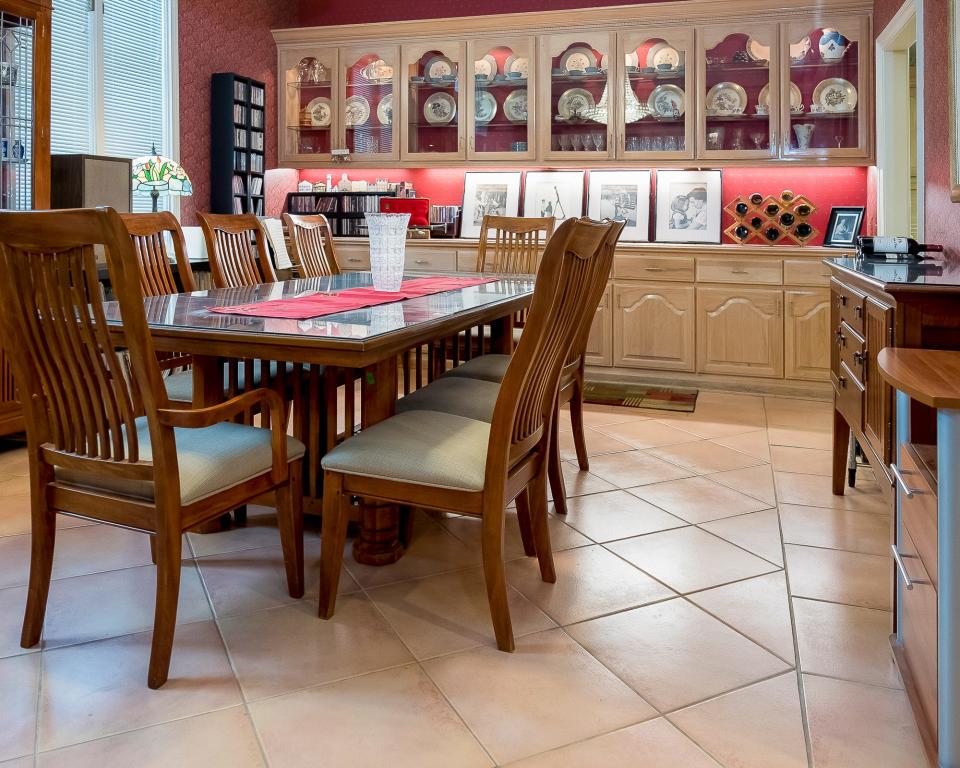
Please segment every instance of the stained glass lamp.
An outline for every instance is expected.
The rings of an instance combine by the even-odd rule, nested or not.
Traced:
[[[134,192],[149,193],[152,199],[152,207],[155,213],[158,209],[158,200],[161,193],[180,196],[187,196],[192,195],[192,184],[186,172],[179,163],[171,159],[158,155],[154,146],[150,155],[137,158],[133,160],[132,174],[132,188]]]

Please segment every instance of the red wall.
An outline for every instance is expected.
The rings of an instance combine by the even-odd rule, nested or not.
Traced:
[[[211,75],[218,72],[233,72],[266,82],[266,124],[267,128],[266,167],[274,167],[277,161],[276,110],[276,50],[270,29],[296,25],[297,6],[289,0],[257,0],[253,3],[227,0],[182,0],[178,3],[179,45],[180,160],[193,181],[194,195],[182,199],[183,224],[196,224],[194,212],[210,210],[210,91]]]
[[[502,13],[556,10],[624,5],[626,0],[368,0],[362,3],[355,0],[300,0],[300,23],[304,26],[318,26],[419,19],[456,17]],[[661,2],[666,0],[633,0],[633,3]]]

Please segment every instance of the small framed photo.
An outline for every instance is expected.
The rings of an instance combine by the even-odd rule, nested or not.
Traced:
[[[580,217],[583,211],[584,197],[584,171],[528,171],[525,176],[523,216],[528,217],[555,217],[558,225],[566,219]]]
[[[485,215],[508,216],[515,217],[519,215],[521,180],[521,172],[468,172],[464,173],[464,188],[461,225],[461,238],[479,238],[481,233],[481,223]]]
[[[626,222],[620,240],[624,241],[645,242],[649,240],[649,211],[651,184],[651,172],[646,170],[614,170],[612,171],[591,171],[589,175],[588,194],[588,216],[596,220],[608,219]]]
[[[850,247],[856,245],[856,240],[860,233],[865,207],[849,206],[847,207],[832,207],[830,216],[824,239],[824,246],[831,247]]]
[[[656,177],[656,238],[658,242],[719,244],[721,240],[721,219],[722,175],[720,170],[658,170]]]

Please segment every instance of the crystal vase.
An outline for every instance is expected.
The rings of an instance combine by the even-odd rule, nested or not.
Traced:
[[[370,256],[373,285],[376,290],[383,291],[396,292],[400,290],[403,274],[407,227],[409,222],[410,214],[364,213],[369,235]]]

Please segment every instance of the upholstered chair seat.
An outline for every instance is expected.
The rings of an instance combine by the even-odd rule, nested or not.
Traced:
[[[396,408],[397,412],[432,411],[456,415],[489,423],[492,422],[494,409],[500,390],[500,383],[464,377],[441,377],[425,387],[415,391],[398,400]]]

